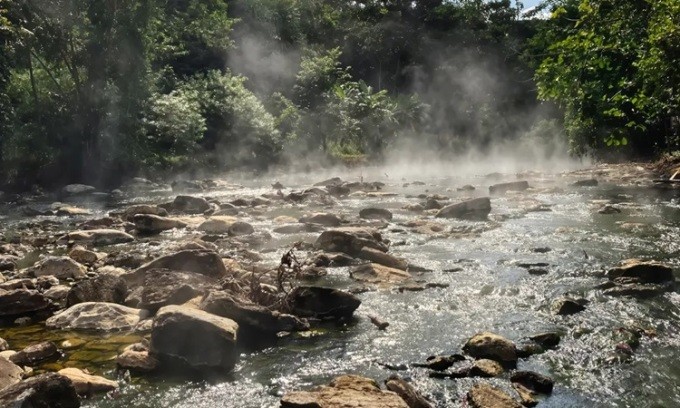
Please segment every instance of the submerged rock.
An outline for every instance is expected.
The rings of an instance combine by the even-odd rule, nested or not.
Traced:
[[[583,180],[579,180],[571,184],[572,186],[579,187],[587,187],[596,186],[599,184],[597,179],[584,179]]]
[[[496,377],[500,376],[504,372],[503,367],[497,362],[493,360],[487,359],[480,359],[475,361],[468,371],[468,377]]]
[[[133,216],[133,221],[138,232],[145,234],[155,234],[176,228],[184,228],[188,225],[185,222],[175,219],[152,214],[138,214]]]
[[[97,245],[110,245],[134,241],[134,237],[123,231],[112,229],[94,229],[92,230],[79,230],[68,233],[60,237],[57,241],[58,244],[77,243]]]
[[[380,233],[374,230],[360,228],[348,227],[325,231],[319,236],[314,244],[316,248],[329,252],[342,252],[352,256],[357,254],[365,247],[372,248],[386,253],[388,249],[388,245],[384,242]]]
[[[27,379],[12,385],[0,391],[0,406],[4,407],[29,408],[80,408],[80,401],[73,384],[71,380],[64,376],[54,373],[44,373]]]
[[[315,213],[313,214],[304,216],[299,219],[299,222],[302,223],[317,224],[329,227],[337,227],[342,223],[342,219],[338,216],[334,214],[330,213]]]
[[[322,386],[312,391],[298,391],[285,394],[281,400],[281,408],[343,408],[350,407],[373,408],[405,408],[409,407],[403,399],[395,393],[390,391],[382,391],[377,383],[373,379],[352,375],[345,375],[334,379],[328,386]]]
[[[512,366],[516,364],[517,358],[516,348],[513,342],[499,335],[488,332],[482,332],[475,335],[467,341],[463,348],[464,351],[471,356],[478,359],[489,359],[497,361],[504,364]]]
[[[184,195],[178,195],[172,203],[171,207],[174,211],[181,212],[189,214],[202,214],[211,208],[210,202],[209,204],[204,198]]]
[[[574,299],[565,297],[557,300],[553,302],[551,308],[554,314],[561,315],[570,315],[578,313],[586,309],[586,308],[583,304],[585,300],[579,299]]]
[[[496,184],[489,187],[489,192],[492,194],[503,194],[509,191],[523,191],[528,189],[529,185],[528,181],[514,181],[516,182],[511,182]]]
[[[396,257],[396,256],[368,247],[363,247],[356,256],[361,259],[365,260],[382,265],[392,268],[403,270],[407,270],[409,265],[405,259]]]
[[[144,310],[136,309],[112,303],[98,302],[87,302],[77,304],[48,319],[45,324],[49,328],[55,328],[69,330],[82,330],[105,331],[132,330],[140,321],[148,316],[148,312]]]
[[[359,211],[359,217],[365,219],[370,219],[390,221],[392,220],[393,216],[392,212],[386,209],[370,207],[371,208],[365,208]]]
[[[139,372],[152,372],[158,367],[159,363],[155,357],[151,355],[148,347],[141,343],[135,343],[125,348],[121,354],[116,357],[116,362],[119,367]]]
[[[538,393],[549,394],[553,392],[554,381],[548,377],[532,371],[515,371],[511,376],[510,380],[514,383],[518,383],[530,390]]]
[[[298,286],[290,293],[287,298],[290,303],[291,311],[298,316],[321,318],[341,318],[350,317],[362,302],[355,296],[349,293],[336,289],[312,286]]]
[[[235,321],[192,308],[172,305],[160,309],[154,319],[152,328],[150,348],[152,353],[160,358],[162,363],[173,365],[178,364],[200,371],[208,370],[225,373],[233,369],[237,359],[236,345],[237,339],[238,325]]]
[[[439,210],[435,216],[439,218],[451,218],[474,219],[485,219],[491,211],[491,203],[489,197],[483,197],[448,205]]]

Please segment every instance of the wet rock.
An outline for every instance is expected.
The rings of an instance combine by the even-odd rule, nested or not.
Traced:
[[[316,183],[312,186],[323,187],[339,185],[343,183],[342,179],[338,177],[332,177],[334,178],[327,179]]]
[[[515,400],[505,392],[486,383],[480,383],[482,384],[477,384],[467,393],[467,400],[472,408],[522,408],[521,404]]]
[[[464,191],[471,192],[469,191],[474,191],[477,189],[473,186],[468,184],[469,185],[465,185],[456,189],[458,191]]]
[[[72,259],[78,263],[87,265],[91,265],[98,261],[104,255],[90,250],[89,250],[79,245],[74,247],[69,251],[68,256]]]
[[[522,385],[518,383],[513,383],[512,386],[515,390],[519,396],[522,404],[526,407],[531,407],[535,406],[540,402],[536,398],[536,393],[528,389]]]
[[[228,291],[216,291],[208,294],[200,303],[200,310],[233,320],[238,324],[240,330],[250,330],[257,333],[273,334],[284,331],[289,332],[293,331],[308,330],[309,324],[305,321],[291,315],[280,313],[276,311],[271,311],[266,308],[243,299],[239,299]]]
[[[171,187],[173,192],[199,192],[203,191],[206,187],[203,183],[198,181],[184,180],[176,180],[171,183]]]
[[[184,195],[180,195],[175,198],[172,204],[172,209],[175,211],[190,214],[201,214],[210,209],[211,209],[211,206],[205,198]]]
[[[354,375],[345,375],[334,379],[328,386],[322,386],[312,391],[298,391],[285,394],[281,400],[281,408],[341,408],[350,407],[373,408],[408,408],[406,402],[394,392],[388,391],[382,391],[374,380]]]
[[[604,290],[604,294],[615,297],[626,296],[643,299],[655,297],[664,293],[672,289],[672,285],[647,284],[629,283],[627,284],[618,284],[608,289]]]
[[[46,327],[68,330],[87,330],[107,332],[109,331],[132,330],[140,321],[148,316],[148,312],[144,310],[136,309],[112,303],[100,302],[87,302],[74,305],[50,318],[46,322]]]
[[[334,214],[330,213],[314,213],[316,214],[307,215],[300,218],[299,221],[301,223],[306,223],[317,224],[329,227],[337,227],[342,223],[342,219],[338,216]]]
[[[458,362],[464,361],[465,357],[458,354],[447,356],[431,356],[427,358],[426,363],[420,364],[414,364],[414,366],[428,368],[432,370],[439,371],[443,371],[448,369]]]
[[[122,211],[115,211],[110,213],[110,215],[115,216],[119,216],[124,220],[132,222],[134,220],[134,216],[142,214],[154,215],[164,217],[168,215],[168,211],[165,209],[156,205],[144,204],[140,204],[138,205],[134,205],[126,208]]]
[[[622,262],[622,266],[610,269],[607,273],[607,277],[611,280],[615,280],[623,278],[633,280],[639,283],[664,283],[674,280],[673,270],[670,266],[654,261],[642,261],[634,259],[630,259]]]
[[[53,303],[46,297],[37,291],[28,289],[16,289],[8,290],[0,289],[0,317],[8,317],[45,312],[54,309]]]
[[[369,315],[367,316],[372,324],[378,328],[378,330],[386,330],[389,326],[389,322],[386,321],[374,315]]]
[[[424,210],[438,210],[443,209],[444,205],[435,199],[431,198],[428,198],[424,204],[422,206]]]
[[[341,267],[357,265],[362,262],[343,253],[321,253],[313,256],[304,263],[312,265],[319,267]]]
[[[408,262],[404,258],[399,258],[390,254],[368,247],[363,247],[356,256],[361,259],[365,260],[382,265],[392,268],[403,270],[407,270],[408,266]]]
[[[599,210],[598,211],[599,214],[603,214],[607,215],[612,214],[618,214],[622,212],[621,209],[611,205],[605,205],[604,207]]]
[[[493,360],[487,359],[480,359],[475,361],[468,371],[468,376],[473,377],[497,377],[501,375],[504,371],[502,366],[497,362]]]
[[[17,265],[16,264],[17,262],[20,258],[16,256],[10,255],[0,255],[0,272],[7,271],[11,271],[15,270]]]
[[[298,286],[288,296],[292,313],[304,317],[327,318],[343,318],[350,317],[362,302],[355,296],[349,293],[336,289],[313,286]]]
[[[159,363],[157,359],[151,355],[148,347],[141,343],[135,343],[125,348],[121,354],[117,356],[116,361],[117,364],[120,368],[127,369],[138,372],[152,372],[158,367]]]
[[[335,185],[331,186],[326,186],[326,190],[328,191],[328,194],[334,197],[341,197],[349,195],[351,193],[351,189],[348,187],[344,185]]]
[[[509,191],[523,191],[528,189],[529,185],[528,181],[515,181],[517,182],[512,182],[496,184],[489,187],[489,192],[492,194],[503,194]]]
[[[254,227],[250,224],[246,222],[240,221],[236,221],[229,227],[228,234],[231,236],[241,236],[253,234],[255,232]]]
[[[386,389],[395,393],[404,400],[409,408],[434,408],[434,405],[427,400],[423,395],[410,384],[398,376],[391,376],[385,383]]]
[[[401,270],[384,266],[374,263],[359,265],[350,271],[350,276],[357,281],[371,283],[398,283],[410,280],[411,276],[408,272]]]
[[[489,197],[483,197],[448,205],[439,210],[435,216],[439,218],[451,218],[474,219],[485,219],[491,211],[491,203]]]
[[[47,341],[39,343],[30,345],[9,357],[10,361],[20,366],[32,366],[44,361],[59,358],[59,352],[57,347],[54,343]]]
[[[197,228],[197,230],[208,233],[213,234],[224,234],[228,233],[231,227],[238,220],[234,217],[226,216],[213,216],[200,224]]]
[[[58,374],[70,379],[76,391],[80,395],[84,395],[88,396],[97,393],[101,392],[105,393],[116,389],[119,387],[116,381],[109,380],[103,377],[91,375],[75,367],[69,367],[58,371]]]
[[[122,278],[117,276],[107,275],[102,275],[76,283],[69,291],[66,297],[66,303],[67,307],[80,303],[91,302],[102,302],[122,304],[125,300],[128,291],[126,281]]]
[[[81,279],[86,277],[87,268],[70,258],[65,256],[59,257],[49,256],[44,259],[34,266],[28,269],[29,274],[36,277],[47,276],[53,276],[59,279]]]
[[[184,228],[188,225],[182,221],[176,219],[150,214],[138,214],[133,216],[133,221],[138,232],[145,234],[155,234],[176,228]]]
[[[57,216],[63,216],[72,217],[84,215],[89,215],[90,211],[86,209],[68,205],[64,205],[59,202],[59,205],[54,207],[55,208],[55,212]]]
[[[134,237],[123,231],[112,229],[95,229],[93,230],[79,230],[68,233],[60,237],[57,241],[58,244],[76,243],[97,245],[110,245],[134,241]]]
[[[510,380],[514,383],[518,383],[530,390],[540,393],[547,394],[552,393],[554,381],[548,377],[532,371],[515,371],[511,376]]]
[[[598,180],[594,179],[582,179],[584,180],[579,180],[573,183],[572,182],[572,186],[579,187],[588,187],[597,186],[598,184]]]
[[[386,253],[388,249],[388,245],[384,242],[380,233],[373,230],[361,228],[347,227],[325,231],[319,236],[314,244],[316,248],[329,252],[342,252],[352,256],[358,254],[362,248],[367,247],[375,249]]]
[[[80,408],[80,401],[72,382],[67,378],[61,375],[54,373],[44,373],[27,379],[12,385],[0,391],[0,406],[16,408]]]
[[[20,382],[23,376],[24,372],[19,366],[7,359],[0,357],[0,391],[16,383]]]
[[[583,300],[569,298],[565,297],[557,300],[552,304],[551,308],[554,314],[561,315],[572,315],[581,312],[587,308],[583,305]]]
[[[280,234],[297,234],[301,233],[322,232],[325,228],[323,226],[316,224],[292,224],[290,225],[286,225],[274,228],[273,232]]]
[[[546,333],[541,333],[528,337],[533,341],[537,343],[546,349],[551,349],[555,347],[560,343],[561,337],[559,333],[553,332],[544,332]]]
[[[143,265],[133,272],[132,276],[126,278],[129,284],[137,283],[138,284],[142,283],[142,278],[147,271],[154,269],[166,269],[179,271],[192,272],[215,278],[220,278],[228,274],[227,270],[221,258],[216,252],[207,250],[184,250],[176,253],[155,259]]]
[[[505,365],[512,366],[516,364],[517,358],[516,349],[513,342],[503,337],[493,333],[487,332],[482,332],[475,335],[467,341],[463,348],[464,351],[471,356],[478,359],[489,359],[497,361]]]
[[[84,195],[92,193],[96,191],[96,188],[92,186],[81,184],[71,184],[61,188],[61,192],[63,196],[71,196]]]
[[[393,217],[392,212],[386,209],[380,208],[376,208],[373,207],[369,208],[365,208],[359,211],[359,217],[365,219],[374,219],[378,220],[391,221]]]
[[[2,338],[0,338],[0,352],[3,351],[8,350],[9,348],[9,346],[6,340]]]
[[[126,301],[126,305],[148,310],[153,312],[167,305],[180,305],[199,295],[203,294],[207,289],[216,286],[216,280],[201,274],[190,272],[175,271],[164,269],[155,269],[145,272],[143,286],[141,287],[139,303],[133,303]]]
[[[201,310],[175,305],[160,309],[154,319],[151,337],[150,349],[153,354],[159,357],[161,362],[167,364],[179,364],[199,371],[208,370],[216,370],[223,373],[232,369],[237,359],[236,344],[237,340],[238,324],[232,320],[214,315]]]

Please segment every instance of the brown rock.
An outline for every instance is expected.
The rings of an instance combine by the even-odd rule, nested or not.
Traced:
[[[58,371],[58,374],[70,379],[76,391],[80,395],[89,395],[100,392],[108,392],[117,389],[119,386],[117,382],[99,376],[91,375],[75,367],[69,367]]]
[[[394,392],[381,390],[376,382],[367,378],[351,375],[337,377],[327,386],[323,386],[313,391],[299,391],[286,394],[281,400],[281,408],[408,408],[406,402]]]
[[[467,400],[472,408],[522,408],[522,405],[503,391],[488,384],[482,383],[474,386],[467,394]]]
[[[378,284],[387,283],[399,283],[407,281],[411,279],[411,275],[407,272],[397,269],[388,267],[374,263],[361,265],[356,267],[350,272],[350,276],[354,279],[361,282],[374,283]]]
[[[487,332],[483,332],[475,335],[464,345],[463,350],[471,356],[480,359],[489,359],[497,361],[503,364],[512,365],[516,364],[517,358],[516,349],[514,343],[507,339],[494,333]]]

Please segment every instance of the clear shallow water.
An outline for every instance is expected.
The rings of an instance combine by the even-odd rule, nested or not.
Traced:
[[[622,179],[619,168],[601,168],[579,174],[527,177],[534,190],[491,197],[493,210],[487,223],[443,220],[401,209],[404,205],[423,201],[408,195],[437,194],[450,196],[454,201],[469,195],[455,190],[466,183],[478,187],[473,196],[485,195],[490,184],[518,179],[513,175],[494,179],[482,177],[390,179],[386,177],[365,178],[386,182],[385,191],[399,193],[394,197],[350,197],[329,208],[275,203],[257,214],[242,217],[260,231],[273,231],[273,218],[280,215],[299,216],[305,212],[330,211],[356,221],[361,207],[376,206],[392,209],[396,218],[382,233],[394,243],[390,252],[433,271],[415,275],[428,282],[445,283],[450,286],[417,292],[375,291],[358,295],[363,302],[354,321],[341,326],[327,325],[304,337],[296,335],[278,340],[273,347],[243,353],[232,378],[215,383],[195,383],[157,378],[127,380],[116,395],[85,401],[87,407],[276,407],[283,392],[325,383],[337,375],[356,372],[382,381],[394,373],[377,363],[405,364],[424,361],[428,355],[457,353],[465,341],[478,331],[492,331],[516,341],[536,333],[555,329],[564,335],[558,348],[520,361],[517,368],[538,371],[556,379],[555,392],[538,406],[545,407],[680,407],[680,350],[680,294],[671,292],[650,300],[607,297],[593,287],[604,281],[603,271],[623,259],[634,257],[659,259],[677,267],[680,248],[680,192],[653,187],[642,178]],[[414,368],[398,373],[413,380],[415,386],[442,406],[459,407],[466,392],[478,379],[442,380],[429,378],[425,369]],[[606,362],[617,343],[615,329],[632,324],[657,331],[657,337],[643,339],[632,360],[626,363]],[[244,186],[205,194],[223,201],[273,192],[267,186],[271,180],[238,180]],[[587,311],[568,317],[551,315],[550,302],[566,293],[589,299]],[[401,224],[420,218],[444,225],[445,230],[478,230],[477,234],[448,236],[416,234]],[[299,239],[312,242],[319,234],[284,236],[272,233],[272,240],[264,245],[265,263],[276,264],[284,248]],[[353,285],[346,268],[336,268],[318,283],[344,288]],[[548,275],[531,276],[517,262],[549,262]],[[87,365],[108,378],[116,375],[110,360]],[[388,330],[380,332],[364,317],[373,313],[390,322]],[[569,182],[594,176],[602,181],[598,187],[570,187]],[[607,202],[621,207],[622,214],[603,215],[596,212]],[[308,185],[324,177],[304,180],[281,177],[286,186]],[[540,203],[551,207],[549,212],[526,212]],[[426,185],[404,187],[403,183],[421,179]],[[485,380],[507,388],[508,379]],[[359,180],[359,174],[339,175],[349,181]],[[160,235],[169,240],[183,239],[181,234]],[[12,343],[12,336],[0,329],[0,335]],[[548,247],[551,251],[540,254],[533,249]],[[152,201],[150,197],[140,196],[133,201]],[[106,209],[100,204],[94,206],[102,215]]]

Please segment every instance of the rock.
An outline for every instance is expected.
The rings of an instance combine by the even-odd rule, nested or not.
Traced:
[[[39,343],[30,345],[14,354],[9,359],[10,361],[20,366],[31,366],[49,359],[55,358],[55,359],[59,357],[59,352],[57,346],[53,343],[49,341]]]
[[[19,366],[7,359],[0,357],[0,391],[8,387],[21,381],[23,376],[24,372]]]
[[[371,263],[358,266],[351,270],[350,275],[353,279],[361,282],[376,283],[398,283],[410,280],[411,276],[408,272],[401,270],[384,266],[375,263]]]
[[[92,186],[81,184],[71,184],[62,188],[61,193],[65,196],[72,196],[89,194],[95,192],[96,188]]]
[[[622,278],[632,279],[639,283],[664,283],[674,280],[673,270],[670,266],[654,261],[642,261],[634,259],[630,259],[622,262],[622,266],[610,269],[607,273],[607,277],[611,280],[616,280]]]
[[[70,367],[59,370],[58,374],[70,379],[76,391],[80,395],[84,395],[88,396],[95,393],[104,392],[108,392],[119,388],[118,383],[115,381],[109,380],[103,377],[91,375],[75,367]]]
[[[493,360],[487,359],[480,359],[476,360],[468,372],[468,376],[473,377],[497,377],[501,375],[504,371],[502,366],[497,362]]]
[[[154,269],[166,269],[179,271],[192,272],[218,279],[227,275],[228,272],[221,258],[216,252],[208,250],[184,250],[173,254],[157,258],[141,266],[133,272],[133,277],[126,277],[129,284],[136,280],[137,284],[141,283],[144,275],[147,271]]]
[[[228,233],[231,226],[238,220],[234,217],[226,216],[213,216],[200,224],[197,228],[197,230],[208,233],[213,234],[219,234]]]
[[[233,369],[237,359],[236,344],[237,340],[238,324],[232,320],[214,315],[201,310],[175,305],[160,309],[154,319],[151,337],[150,351],[159,358],[161,362],[173,364],[177,363],[198,370],[216,370],[223,372]]]
[[[87,302],[74,305],[47,320],[45,325],[49,328],[54,328],[68,330],[86,330],[101,331],[105,332],[109,331],[132,330],[140,321],[148,316],[148,312],[144,310],[136,309],[112,303],[100,302]]]
[[[352,256],[358,254],[362,248],[367,247],[375,249],[383,252],[387,252],[388,248],[379,232],[373,230],[360,228],[346,227],[325,231],[319,236],[314,244],[316,248],[329,252],[342,252]]]
[[[489,187],[489,192],[492,194],[503,194],[509,191],[523,191],[529,188],[529,185],[528,181],[518,181],[514,182],[511,182],[496,184]]]
[[[120,304],[124,303],[128,291],[126,282],[123,278],[111,275],[102,275],[76,283],[69,291],[66,297],[66,306],[69,307],[78,303],[93,302],[97,302],[116,303]]]
[[[385,383],[387,390],[391,391],[395,393],[404,400],[409,408],[434,408],[434,405],[431,403],[424,397],[410,384],[397,376],[391,376]]]
[[[0,406],[16,408],[80,408],[80,401],[72,382],[67,378],[61,375],[54,373],[44,373],[19,382],[8,387],[0,391]]]
[[[81,279],[86,277],[87,268],[68,257],[64,256],[58,257],[48,256],[37,264],[29,269],[29,273],[33,276],[37,277],[46,276],[53,276],[59,279]]]
[[[672,289],[672,285],[645,284],[632,283],[628,284],[618,284],[611,288],[604,290],[604,294],[615,297],[622,296],[629,296],[643,299],[648,298],[652,298]]]
[[[128,207],[122,211],[115,212],[111,212],[110,215],[115,216],[120,216],[123,220],[132,222],[134,220],[134,216],[140,214],[146,214],[159,216],[164,217],[168,215],[167,210],[156,205],[143,204],[139,204]]]
[[[203,213],[211,208],[210,204],[204,198],[182,195],[178,195],[175,199],[172,204],[172,208],[176,211],[191,214],[201,214]]]
[[[537,394],[518,383],[513,383],[512,385],[515,390],[519,396],[522,404],[526,407],[531,407],[535,406],[540,402],[535,398]]]
[[[606,205],[599,210],[598,209],[598,213],[601,214],[607,215],[612,214],[617,214],[621,213],[621,209],[611,205]]]
[[[468,192],[470,191],[474,191],[477,189],[473,186],[468,184],[466,185],[465,185],[456,189],[458,191],[464,191]]]
[[[391,221],[393,217],[392,212],[386,209],[380,208],[365,208],[360,210],[359,217],[366,219],[375,219],[380,220]]]
[[[188,191],[186,192],[192,191],[199,192],[204,191],[205,187],[203,183],[197,181],[183,180],[176,180],[171,183],[171,187],[173,191],[177,192],[178,191]]]
[[[407,270],[408,266],[408,262],[406,260],[369,247],[363,247],[356,256],[358,258],[382,265],[392,268],[403,270]]]
[[[530,336],[529,338],[540,345],[545,349],[550,349],[556,347],[559,343],[561,339],[560,333],[552,332],[546,332]]]
[[[342,222],[341,218],[334,214],[328,213],[315,213],[315,214],[304,216],[299,219],[299,223],[306,223],[317,224],[329,227],[335,227],[339,226]]]
[[[207,312],[223,317],[228,318],[238,323],[239,330],[250,331],[254,333],[273,334],[284,331],[288,332],[306,330],[310,327],[306,321],[291,315],[280,313],[276,311],[271,311],[266,308],[243,299],[239,299],[229,292],[225,291],[216,291],[208,294],[200,303],[200,309]]]
[[[1,338],[0,339],[0,352],[3,351],[8,350],[9,348],[8,342],[5,339]]]
[[[341,178],[337,177],[332,177],[334,178],[327,179],[323,181],[315,183],[313,186],[318,187],[323,187],[340,185],[344,182]]]
[[[79,230],[68,233],[60,237],[57,241],[58,244],[76,243],[97,245],[110,245],[134,241],[134,237],[123,231],[112,229],[94,229],[92,230]]]
[[[328,386],[320,387],[313,391],[298,391],[285,394],[281,400],[281,408],[347,408],[351,407],[372,408],[408,408],[406,402],[394,392],[388,391],[382,391],[374,380],[354,375],[348,375],[335,378]]]
[[[594,179],[586,179],[582,180],[579,180],[571,184],[572,186],[579,187],[586,187],[597,186],[598,184],[598,180]]]
[[[336,289],[313,286],[298,286],[287,296],[290,303],[292,312],[299,316],[321,318],[343,318],[350,317],[362,302],[355,296],[349,293]]]
[[[582,301],[575,299],[565,297],[554,301],[551,307],[554,314],[561,315],[570,315],[578,313],[586,309]]]
[[[290,225],[286,225],[274,228],[273,232],[280,234],[297,234],[301,233],[322,232],[325,228],[323,226],[316,224],[292,224]]]
[[[374,315],[369,315],[367,316],[372,324],[378,328],[378,330],[386,330],[389,326],[389,322],[386,321]]]
[[[485,383],[477,384],[467,393],[467,400],[472,408],[522,408],[522,405],[503,391],[490,385]]]
[[[474,219],[485,219],[491,211],[491,203],[489,197],[483,197],[448,205],[439,210],[435,216],[439,218],[451,218]]]
[[[17,265],[16,263],[20,260],[20,258],[16,256],[10,255],[0,255],[0,272],[5,271],[12,271],[16,269]]]
[[[507,339],[494,333],[486,332],[475,334],[475,335],[467,341],[463,348],[464,351],[471,356],[478,359],[489,359],[497,361],[505,365],[512,366],[516,364],[517,358],[516,349],[514,343]]]
[[[228,233],[231,236],[240,236],[253,234],[255,231],[252,225],[246,222],[241,221],[237,221],[232,224],[229,228]]]
[[[212,278],[197,273],[189,272],[176,271],[164,269],[153,269],[146,272],[144,276],[144,281],[140,295],[140,302],[136,304],[125,303],[129,306],[155,311],[166,305],[177,305],[182,304],[199,295],[203,294],[207,289],[216,285],[216,280]]]
[[[65,216],[72,217],[84,215],[89,215],[90,211],[86,209],[68,205],[61,205],[56,208],[56,216]]]
[[[18,289],[8,290],[0,289],[0,317],[9,317],[22,315],[49,311],[55,308],[53,304],[47,297],[37,291],[28,289]]]
[[[446,370],[451,367],[456,363],[465,360],[464,356],[457,354],[447,356],[431,356],[427,358],[427,362],[425,363],[413,364],[417,367],[422,367],[437,371],[442,371]]]
[[[150,354],[148,347],[147,347],[140,343],[136,343],[126,347],[122,353],[116,357],[116,364],[121,368],[139,372],[152,372],[158,367],[159,363],[157,359]]]
[[[74,247],[69,251],[68,256],[72,259],[78,263],[88,265],[92,265],[100,259],[101,255],[99,253],[85,249],[84,247],[78,245]]]
[[[552,393],[554,381],[548,377],[531,371],[516,371],[511,375],[510,380],[514,383],[518,383],[530,390],[536,392],[546,394]]]
[[[133,221],[138,232],[145,234],[155,234],[176,228],[184,228],[188,225],[182,221],[176,219],[150,214],[138,214],[133,216]]]

